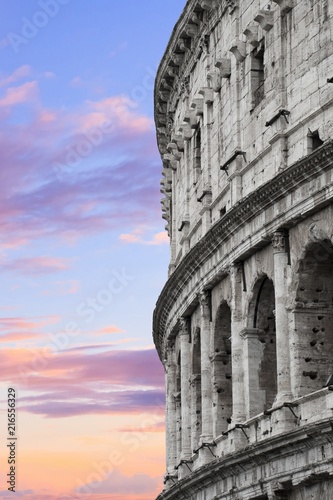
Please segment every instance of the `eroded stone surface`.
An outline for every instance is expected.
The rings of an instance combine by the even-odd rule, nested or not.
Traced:
[[[164,491],[158,499],[229,500],[314,499],[329,500],[333,498],[332,426],[333,412],[333,322],[333,56],[333,3],[322,0],[227,1],[189,0],[177,24],[157,74],[155,95],[157,136],[163,164],[162,208],[171,240],[171,257],[168,280],[158,300],[154,314],[154,341],[166,369],[167,415],[167,471]]]

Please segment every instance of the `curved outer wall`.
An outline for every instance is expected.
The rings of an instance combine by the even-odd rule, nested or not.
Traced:
[[[164,490],[157,499],[229,500],[312,499],[331,500],[333,496],[333,229],[333,41],[333,2],[325,0],[188,0],[171,38],[157,74],[155,89],[155,117],[158,143],[163,164],[161,187],[163,217],[166,221],[171,243],[169,278],[157,302],[153,322],[154,341],[166,373],[167,464]]]

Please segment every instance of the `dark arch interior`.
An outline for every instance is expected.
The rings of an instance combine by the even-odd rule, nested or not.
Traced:
[[[298,280],[295,309],[295,332],[297,337],[298,353],[301,364],[301,379],[300,396],[322,388],[333,371],[333,245],[328,239],[310,245],[300,263],[298,271]]]
[[[253,319],[253,327],[258,329],[258,339],[262,347],[261,355],[258,355],[259,367],[259,388],[264,391],[265,396],[264,405],[264,410],[272,406],[277,393],[277,365],[276,342],[275,307],[275,292],[273,282],[265,275],[257,285],[257,292],[255,298],[255,303]]]
[[[216,317],[214,332],[213,376],[213,402],[216,406],[215,410],[216,414],[216,425],[215,434],[220,435],[223,431],[227,430],[229,424],[231,420],[232,410],[232,354],[231,331],[231,312],[230,308],[226,302],[222,302],[218,309]]]

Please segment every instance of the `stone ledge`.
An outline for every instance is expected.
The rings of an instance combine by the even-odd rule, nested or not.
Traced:
[[[236,484],[238,479],[241,484],[240,477],[268,463],[278,462],[282,464],[285,459],[310,450],[314,450],[326,444],[331,444],[333,440],[332,419],[326,419],[322,421],[314,423],[249,446],[240,451],[227,456],[216,459],[196,470],[190,475],[159,495],[156,500],[174,500],[182,498],[181,494],[185,491],[188,499],[200,498],[195,495],[212,485],[212,478],[217,483],[231,477],[235,478],[232,483]],[[242,488],[234,487],[233,495],[241,492],[242,498],[249,498],[256,493],[256,487],[262,490],[264,494],[268,492],[272,483],[278,482],[282,484],[288,483],[289,487],[296,486],[300,484],[313,484],[321,480],[324,474],[326,479],[333,479],[333,466],[331,457],[327,457],[319,462],[296,465],[292,471],[282,467],[266,476],[264,480],[258,479],[258,484],[253,484],[247,479],[248,485],[242,483]],[[224,499],[235,498],[234,496],[230,497],[230,491],[223,491],[216,498]]]

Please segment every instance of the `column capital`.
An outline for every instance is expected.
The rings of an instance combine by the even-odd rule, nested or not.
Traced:
[[[189,322],[188,317],[183,316],[178,319],[179,325],[179,334],[182,335],[188,335],[189,331],[188,332]]]
[[[245,328],[240,331],[240,335],[244,340],[246,339],[253,338],[258,339],[260,331],[258,328]]]
[[[235,262],[228,266],[227,271],[231,279],[237,281],[235,280],[241,281],[242,275],[242,263],[240,262]]]
[[[273,252],[276,253],[285,253],[287,250],[286,243],[287,231],[283,230],[280,230],[273,233],[271,241],[273,248]]]
[[[204,290],[200,292],[198,296],[199,301],[202,314],[204,315],[207,310],[209,311],[209,295],[210,295],[208,290]]]
[[[170,343],[168,343],[165,353],[165,364],[167,368],[171,367],[176,365],[175,356],[175,345]]]

